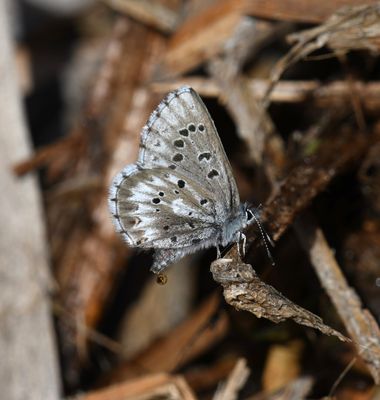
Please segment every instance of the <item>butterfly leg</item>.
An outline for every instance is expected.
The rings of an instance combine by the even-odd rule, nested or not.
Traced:
[[[217,253],[217,259],[220,259],[221,257],[221,252],[219,246],[220,245],[216,245]]]
[[[244,257],[246,253],[246,235],[244,233],[240,232],[239,233],[238,250],[239,256],[243,256]],[[240,253],[240,243],[243,242],[242,245],[241,249],[242,251]]]

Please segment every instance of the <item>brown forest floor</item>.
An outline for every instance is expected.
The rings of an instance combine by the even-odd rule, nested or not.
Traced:
[[[64,395],[86,400],[175,399],[306,399],[331,398],[359,400],[378,398],[380,378],[380,123],[380,3],[373,1],[331,0],[326,2],[313,0],[206,0],[103,0],[66,16],[53,15],[29,5],[23,5],[22,34],[16,41],[17,58],[29,128],[35,144],[33,155],[16,160],[10,167],[19,180],[38,170],[52,276],[48,298],[55,325],[54,333]],[[231,163],[242,200],[259,206],[262,225],[276,244],[272,250],[275,266],[268,259],[257,225],[247,229],[247,253],[243,261],[234,246],[227,250],[223,260],[215,260],[214,249],[185,258],[165,271],[167,283],[159,285],[150,270],[152,254],[129,250],[113,229],[107,206],[107,190],[114,175],[137,158],[141,127],[166,93],[183,85],[191,85],[203,99],[214,120]]]

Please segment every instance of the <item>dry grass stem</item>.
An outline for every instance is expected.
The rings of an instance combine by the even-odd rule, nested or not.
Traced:
[[[238,399],[238,395],[239,391],[245,384],[249,376],[250,372],[249,368],[247,367],[247,363],[245,359],[239,359],[231,372],[228,377],[227,381],[220,385],[217,391],[213,397],[213,400],[234,400]]]
[[[277,62],[270,75],[270,83],[263,100],[264,107],[267,108],[270,101],[270,94],[284,72],[291,65],[305,58],[314,51],[327,45],[334,53],[346,53],[351,50],[368,50],[375,53],[379,53],[380,39],[380,4],[374,4],[372,5],[362,5],[354,7],[344,7],[332,15],[326,22],[315,28],[293,34],[288,36],[289,42],[295,43],[289,52]]]

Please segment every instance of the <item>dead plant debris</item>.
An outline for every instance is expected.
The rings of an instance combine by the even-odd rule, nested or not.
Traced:
[[[55,371],[66,398],[89,400],[154,399],[304,399],[308,398],[373,399],[380,380],[380,255],[380,94],[380,2],[347,0],[313,1],[255,0],[188,1],[176,0],[135,0],[77,1],[76,7],[64,9],[39,0],[39,7],[19,2],[23,18],[15,12],[14,20],[25,37],[14,38],[15,59],[7,41],[0,69],[16,75],[1,83],[16,112],[16,125],[7,113],[2,114],[4,160],[11,160],[0,177],[6,204],[3,224],[16,246],[4,246],[0,265],[7,279],[0,279],[5,334],[0,335],[0,352],[10,353],[6,374],[0,374],[7,399],[16,399],[23,380],[2,381],[7,376],[19,376],[26,366],[41,376],[33,387],[34,398],[62,398],[50,375]],[[234,172],[242,200],[256,207],[263,228],[276,245],[272,250],[276,266],[271,266],[262,246],[269,241],[258,225],[247,228],[245,253],[242,245],[228,247],[219,260],[212,251],[186,258],[160,276],[159,287],[150,273],[151,254],[130,250],[115,233],[107,207],[107,193],[111,179],[124,165],[136,162],[142,126],[164,94],[183,85],[190,85],[202,96],[216,124]],[[25,303],[42,305],[46,317],[54,317],[54,331],[34,315],[32,306],[19,308],[29,317],[34,335],[37,352],[48,351],[45,369],[24,360],[31,348],[12,321],[20,309],[6,306],[15,302],[21,292]],[[24,132],[20,98],[24,97],[27,126],[34,145],[32,153],[15,151],[30,143]],[[41,197],[41,205],[34,193],[28,210],[26,180]],[[42,254],[35,273],[29,273],[35,253]],[[44,264],[53,278],[42,278],[37,269]],[[27,12],[30,6],[40,22],[39,27]],[[28,82],[20,95],[16,81]],[[34,172],[39,173],[39,181],[27,181]],[[29,227],[37,230],[32,245]],[[36,287],[44,287],[44,295],[36,295]],[[0,6],[0,22],[7,12]],[[8,67],[16,60],[17,68]]]

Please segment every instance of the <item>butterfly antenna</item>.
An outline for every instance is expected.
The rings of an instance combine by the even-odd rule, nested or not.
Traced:
[[[255,221],[259,228],[266,250],[269,259],[270,259],[272,266],[275,266],[275,262],[273,257],[269,249],[268,242],[273,247],[274,247],[274,243],[270,237],[267,233],[263,228],[259,218],[259,216],[256,210],[252,208],[252,214]]]
[[[262,232],[264,232],[265,236],[267,240],[273,248],[274,246],[275,248],[275,244],[274,242],[262,226],[261,224]],[[260,218],[259,214],[257,210],[262,209],[262,204],[261,204],[256,208],[252,207],[251,212],[255,215],[258,220],[260,220]],[[257,223],[260,225],[260,224],[258,221]],[[256,222],[256,219],[255,220]]]

